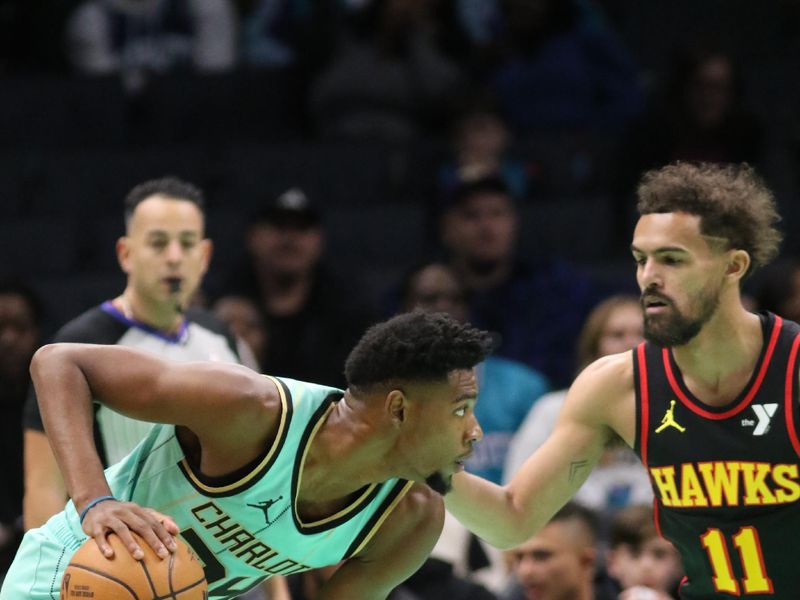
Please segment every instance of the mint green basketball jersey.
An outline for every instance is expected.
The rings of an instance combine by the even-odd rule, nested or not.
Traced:
[[[230,476],[215,478],[204,476],[189,465],[172,425],[157,425],[124,460],[105,471],[115,497],[155,509],[171,516],[180,527],[182,536],[204,563],[210,599],[234,598],[273,574],[286,575],[317,567],[334,564],[355,554],[363,548],[413,484],[404,480],[394,479],[362,488],[352,503],[335,514],[314,522],[303,522],[295,506],[303,462],[309,445],[327,415],[342,397],[341,390],[288,379],[273,379],[279,390],[283,406],[276,440],[259,458]],[[75,538],[86,538],[73,505],[69,503],[66,509],[44,526],[63,535],[67,528]],[[63,540],[68,547],[76,544]]]

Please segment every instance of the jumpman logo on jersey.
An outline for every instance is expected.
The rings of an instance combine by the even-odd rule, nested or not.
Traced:
[[[674,410],[676,402],[674,399],[670,401],[670,406],[661,421],[661,425],[655,430],[655,433],[660,433],[668,427],[672,427],[676,428],[680,432],[684,432],[686,428],[676,423],[674,416]]]
[[[268,526],[272,523],[269,518],[269,514],[268,512],[270,507],[277,502],[283,498],[280,496],[276,499],[272,499],[261,502],[257,504],[247,504],[247,506],[260,509],[264,512],[265,520]]]

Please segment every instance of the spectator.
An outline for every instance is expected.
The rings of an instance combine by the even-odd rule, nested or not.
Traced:
[[[230,0],[87,0],[76,8],[67,25],[67,50],[74,68],[81,74],[98,75],[121,72],[125,73],[162,72],[183,67],[206,73],[230,70],[235,65],[236,49],[236,14]]]
[[[606,450],[603,456],[587,480],[572,499],[577,502],[601,513],[610,513],[630,503],[640,503],[652,500],[652,491],[647,473],[631,450],[622,444],[612,444]],[[579,371],[598,358],[611,354],[628,351],[643,340],[643,315],[638,299],[633,296],[612,296],[599,304],[592,310],[583,327],[577,342],[577,362]],[[568,390],[563,389],[543,396],[534,406],[510,442],[504,476],[507,481],[523,463],[547,438],[554,427]]]
[[[596,129],[609,130],[620,129],[640,113],[642,101],[634,62],[613,31],[584,15],[576,0],[508,0],[503,3],[505,10],[505,54],[491,76],[491,85],[512,128],[523,135],[538,131],[553,130],[583,131]]]
[[[678,597],[677,588],[683,574],[680,557],[674,546],[668,541],[660,536],[655,526],[653,510],[650,505],[631,505],[619,511],[612,520],[610,532],[610,545],[606,558],[608,573],[620,585],[620,600],[634,600],[645,597],[651,600],[670,600]]]
[[[265,363],[275,375],[310,379],[328,385],[344,385],[342,366],[349,350],[373,319],[372,308],[359,305],[356,296],[347,291],[358,287],[351,273],[347,282],[338,280],[323,264],[324,232],[320,215],[308,196],[299,189],[291,189],[267,204],[251,219],[246,234],[247,261],[232,277],[225,289],[225,293],[247,297],[256,303],[262,313],[270,341],[265,354]]]
[[[744,84],[738,66],[730,55],[720,50],[691,48],[680,52],[674,61],[663,97],[656,104],[641,128],[635,149],[639,154],[630,155],[640,161],[641,170],[659,167],[678,160],[698,162],[731,163],[747,162],[756,165],[760,163],[763,129],[756,116],[745,107]]]
[[[615,597],[612,593],[608,581],[598,569],[596,517],[590,510],[573,503],[567,503],[539,533],[525,543],[509,552],[514,580],[503,600],[557,600],[569,598],[573,600],[611,600]]]
[[[256,305],[251,299],[240,296],[223,296],[214,303],[213,310],[216,317],[227,325],[232,333],[239,339],[245,342],[247,351],[252,352],[254,365],[258,365],[260,372],[265,372],[265,357],[268,340],[268,336],[261,313]],[[244,348],[240,348],[241,355]]]
[[[756,286],[755,299],[756,309],[764,311],[770,311],[782,317],[796,322],[800,321],[800,261],[793,257],[788,257],[767,267],[760,275],[759,280],[760,284]]]
[[[317,67],[334,45],[337,30],[342,26],[344,9],[337,0],[237,0],[242,24],[242,51],[244,63],[252,66],[268,68],[301,67]]]
[[[529,174],[525,164],[509,156],[509,148],[511,133],[501,115],[492,107],[485,103],[476,103],[464,110],[454,122],[452,134],[453,156],[452,160],[443,165],[439,172],[439,183],[440,193],[451,194],[460,181],[494,175],[503,179],[514,197],[524,199],[529,195]]]
[[[30,384],[28,369],[31,358],[38,346],[42,313],[41,301],[25,283],[11,278],[0,279],[0,411],[2,426],[0,445],[2,449],[2,465],[3,483],[0,498],[0,581],[11,564],[22,534],[23,465],[22,416],[24,403]]]
[[[571,378],[573,367],[573,344],[584,317],[592,303],[592,291],[589,282],[557,258],[539,257],[535,260],[525,261],[515,255],[515,246],[519,233],[519,222],[516,207],[505,183],[497,177],[487,177],[472,181],[464,181],[446,198],[440,221],[440,238],[448,261],[467,290],[472,322],[500,335],[499,355],[522,363],[545,375],[550,381],[558,385],[566,385]]]
[[[331,58],[328,65],[311,85],[310,111],[322,135],[351,138],[372,138],[393,141],[406,141],[416,137],[427,127],[432,128],[437,125],[461,81],[461,75],[457,65],[445,56],[436,44],[434,20],[430,16],[431,3],[426,0],[374,0],[361,9],[353,20],[353,26]]]

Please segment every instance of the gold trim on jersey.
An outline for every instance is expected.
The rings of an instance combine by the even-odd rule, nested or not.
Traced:
[[[272,445],[264,457],[251,471],[236,481],[222,486],[215,486],[209,485],[200,480],[185,457],[180,462],[183,471],[197,489],[210,495],[229,495],[241,488],[247,487],[257,477],[261,476],[266,468],[272,461],[284,442],[285,438],[289,413],[289,406],[286,393],[282,383],[275,378],[268,375],[263,375],[274,383],[279,393],[281,405],[281,413],[279,426]]]
[[[356,548],[349,556],[353,556],[359,553],[377,532],[384,522],[397,506],[399,503],[414,484],[414,481],[407,481],[403,487],[388,507],[387,506],[380,518],[375,523],[359,545]]]
[[[302,474],[306,456],[315,436],[330,414],[336,404],[332,402],[314,425],[307,439],[299,462],[295,492],[295,496],[292,502],[296,523],[303,528],[312,528],[321,526],[341,518],[353,511],[361,507],[361,505],[374,491],[378,485],[374,483],[366,486],[363,492],[351,503],[337,512],[324,518],[311,522],[303,522],[297,510],[296,498],[302,485]]]

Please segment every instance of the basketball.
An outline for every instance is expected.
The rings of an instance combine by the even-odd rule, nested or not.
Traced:
[[[111,560],[103,556],[92,538],[86,540],[73,556],[62,578],[60,600],[70,600],[92,598],[96,600],[151,600],[167,598],[177,600],[206,600],[208,596],[204,570],[198,558],[185,542],[176,537],[178,549],[163,561],[142,538],[131,532],[144,553],[144,558],[140,561],[133,558],[117,535],[112,534],[107,538],[114,551],[114,556]]]

